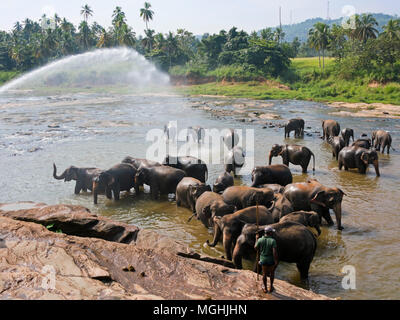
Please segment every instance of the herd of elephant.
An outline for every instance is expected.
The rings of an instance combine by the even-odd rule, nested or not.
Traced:
[[[334,212],[338,231],[342,229],[342,200],[345,193],[339,188],[325,186],[315,179],[300,183],[294,183],[289,163],[302,166],[302,172],[306,172],[312,156],[314,161],[313,171],[315,168],[315,156],[307,147],[296,145],[273,145],[269,155],[269,165],[255,167],[251,174],[252,186],[234,186],[235,169],[242,166],[244,162],[235,160],[238,152],[243,158],[246,154],[237,144],[235,132],[232,128],[223,139],[230,149],[229,160],[225,165],[225,172],[221,173],[212,186],[206,184],[208,177],[207,165],[201,160],[190,156],[179,157],[167,156],[162,163],[128,156],[118,164],[109,169],[68,167],[61,175],[57,175],[57,167],[53,163],[53,178],[67,181],[76,180],[75,195],[88,190],[92,191],[95,205],[99,194],[105,194],[108,199],[119,200],[120,192],[134,189],[137,196],[141,193],[144,185],[150,186],[150,194],[153,199],[157,199],[162,195],[175,194],[177,206],[186,207],[193,213],[188,222],[194,217],[201,221],[205,227],[213,230],[213,240],[205,243],[212,247],[222,242],[226,259],[231,260],[237,268],[242,268],[242,259],[255,259],[256,253],[254,247],[257,233],[261,233],[268,224],[276,230],[274,237],[277,242],[279,260],[290,263],[296,263],[302,279],[307,279],[310,265],[313,259],[317,246],[317,237],[308,227],[315,228],[319,236],[323,218],[329,226],[335,225],[329,213],[331,208]],[[331,144],[333,155],[337,157],[341,169],[358,168],[359,172],[364,173],[368,164],[373,163],[379,176],[378,156],[376,150],[387,148],[388,153],[391,146],[391,134],[381,130],[374,132],[371,139],[363,137],[355,142],[353,130],[349,129],[340,130],[340,126],[335,120],[326,120],[322,122],[323,138]],[[291,131],[295,131],[295,137],[304,136],[304,119],[290,119],[285,126],[285,138],[289,136]],[[284,164],[271,164],[272,157],[281,156]],[[350,138],[354,139],[352,146],[348,146]],[[373,144],[375,148],[369,150]]]

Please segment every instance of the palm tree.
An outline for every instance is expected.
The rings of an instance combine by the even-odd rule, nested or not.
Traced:
[[[321,69],[320,55],[322,50],[323,63],[322,68],[324,71],[324,63],[325,51],[329,43],[330,37],[330,29],[328,25],[320,22],[319,22],[315,24],[313,28],[309,30],[309,45],[317,50],[319,54],[319,64]]]
[[[81,14],[81,16],[82,14],[86,23],[88,19],[88,17],[93,15],[93,11],[86,3],[86,5],[82,7]]]
[[[360,18],[360,16],[356,16],[356,28],[354,31],[354,37],[364,43],[366,43],[367,40],[371,38],[373,39],[377,38],[378,31],[375,27],[375,26],[379,26],[375,18],[370,14],[362,14]]]
[[[146,29],[145,32],[145,38],[143,38],[142,43],[143,47],[149,51],[149,52],[151,51],[155,40],[154,37],[155,30],[150,29]]]
[[[148,22],[153,19],[154,11],[150,10],[151,4],[147,2],[144,3],[144,8],[141,8],[140,11],[140,17],[142,17],[146,24],[146,30],[148,30]]]
[[[112,36],[103,28],[100,35],[98,42],[97,41],[96,47],[101,48],[108,47],[112,46]]]
[[[90,38],[90,29],[86,21],[82,21],[80,25],[79,26],[79,35],[80,41],[83,46],[84,50],[87,50],[89,46]]]
[[[285,36],[285,33],[284,33],[282,28],[278,27],[278,29],[277,27],[274,33],[274,40],[280,44],[283,40]]]
[[[383,36],[389,40],[391,41],[400,39],[400,19],[395,20],[391,19],[390,19],[387,24],[388,25],[383,26],[384,31],[383,32]]]

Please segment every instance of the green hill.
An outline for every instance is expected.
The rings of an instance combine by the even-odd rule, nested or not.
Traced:
[[[316,22],[322,22],[331,25],[336,24],[340,25],[342,22],[342,18],[329,20],[320,18],[313,18],[307,20],[300,23],[289,25],[282,25],[282,28],[285,33],[285,41],[289,42],[293,41],[295,37],[298,37],[300,41],[304,42],[307,40],[309,28],[310,30]],[[372,14],[379,24],[378,29],[380,33],[382,30],[382,26],[386,25],[389,20],[399,18],[396,16],[389,15],[388,14]]]

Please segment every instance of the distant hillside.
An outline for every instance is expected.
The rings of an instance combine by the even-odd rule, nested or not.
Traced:
[[[300,23],[289,25],[282,25],[282,28],[285,33],[285,41],[291,42],[296,37],[298,37],[300,41],[305,42],[308,37],[308,31],[312,28],[314,24],[318,22],[322,22],[331,25],[336,24],[340,25],[342,22],[342,18],[338,19],[329,20],[320,18],[313,18]],[[398,18],[399,17],[385,14],[372,14],[379,24],[378,29],[380,33],[382,30],[382,26],[386,25],[389,20]]]

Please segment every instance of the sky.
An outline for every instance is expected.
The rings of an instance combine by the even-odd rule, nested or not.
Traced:
[[[183,28],[197,35],[201,35],[205,33],[217,33],[222,29],[229,30],[233,25],[248,32],[268,27],[274,27],[279,25],[279,5],[282,9],[282,24],[287,24],[301,22],[309,18],[320,17],[327,18],[328,0],[146,0],[152,4],[152,9],[155,13],[153,21],[150,22],[149,27],[163,33]],[[23,21],[26,17],[36,21],[45,13],[53,15],[55,11],[60,17],[65,17],[76,25],[82,20],[80,12],[82,6],[88,4],[94,12],[94,16],[89,19],[89,23],[96,22],[105,27],[111,26],[111,15],[116,6],[120,6],[125,13],[129,24],[138,35],[143,35],[144,23],[139,16],[139,11],[143,6],[145,0],[23,0],[0,0],[0,29],[9,31],[16,21]],[[363,13],[367,12],[393,14],[400,15],[400,0],[329,0],[330,18],[339,18],[351,13]]]

